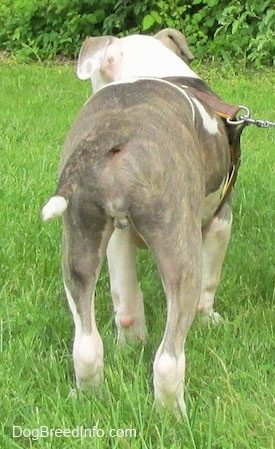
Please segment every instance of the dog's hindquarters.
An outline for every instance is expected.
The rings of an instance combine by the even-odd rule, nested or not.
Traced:
[[[178,128],[174,126],[174,133],[160,136],[155,135],[153,139],[146,133],[143,126],[142,138],[133,139],[125,145],[123,149],[115,154],[101,173],[102,179],[101,183],[106,187],[107,179],[111,179],[110,174],[113,173],[113,182],[109,187],[105,209],[113,217],[123,220],[135,229],[153,252],[161,275],[167,300],[167,324],[162,342],[156,354],[154,365],[154,384],[156,401],[160,404],[184,411],[185,407],[183,396],[185,361],[183,348],[187,334],[196,312],[200,296],[201,284],[202,244],[201,221],[204,193],[204,183],[200,158],[197,149],[196,137],[194,141],[189,131],[182,126]],[[120,195],[124,187],[124,195]],[[168,120],[167,127],[171,125]]]
[[[64,235],[63,264],[65,288],[75,323],[74,362],[79,386],[98,383],[102,374],[103,360],[103,345],[96,326],[93,301],[94,291],[102,260],[114,228],[135,230],[153,252],[161,275],[167,300],[167,320],[165,332],[154,362],[154,377],[155,397],[160,405],[167,405],[175,409],[185,410],[183,394],[185,363],[183,348],[186,337],[199,303],[201,288],[202,256],[202,234],[201,230],[204,198],[206,194],[205,157],[196,127],[195,107],[191,100],[170,85],[153,80],[136,83],[105,88],[88,101],[85,113],[85,136],[82,132],[83,123],[81,117],[73,128],[62,157],[60,179],[56,194],[44,209],[44,217],[49,218],[64,212]],[[133,317],[123,317],[119,318],[131,327]],[[219,174],[217,182],[219,186],[223,176]],[[200,119],[207,116],[197,113]],[[209,168],[214,169],[210,159]],[[212,144],[216,137],[212,137]]]

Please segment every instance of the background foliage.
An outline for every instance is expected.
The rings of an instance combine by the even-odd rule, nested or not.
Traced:
[[[242,1],[230,0],[193,0],[189,1],[175,0],[168,1],[138,0],[134,2],[129,0],[72,0],[2,0],[0,4],[0,50],[14,55],[20,60],[53,58],[57,56],[74,57],[78,52],[81,44],[87,35],[100,35],[104,34],[121,35],[138,32],[152,34],[165,27],[173,27],[185,32],[191,47],[199,59],[207,58],[228,60],[237,59],[245,64],[252,63],[256,66],[275,64],[275,13],[273,0],[264,0],[260,2],[253,0]]]

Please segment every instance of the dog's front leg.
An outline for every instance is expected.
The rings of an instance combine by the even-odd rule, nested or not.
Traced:
[[[115,229],[109,242],[107,250],[107,254],[110,278],[111,291],[115,314],[115,320],[118,332],[118,343],[123,345],[126,341],[131,343],[137,340],[145,341],[146,335],[146,331],[143,301],[143,295],[137,279],[136,266],[136,250],[129,226],[123,229]]]
[[[214,323],[219,323],[222,319],[218,312],[214,312],[214,301],[215,295],[220,279],[221,270],[230,236],[231,231],[232,219],[231,205],[229,200],[212,219],[208,225],[203,230],[203,259],[202,282],[202,288],[201,297],[198,310],[206,319],[211,321]]]

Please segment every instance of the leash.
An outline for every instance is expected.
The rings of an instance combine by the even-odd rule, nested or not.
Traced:
[[[168,80],[185,88],[195,97],[203,102],[219,117],[223,119],[226,129],[229,146],[231,164],[228,175],[224,185],[217,211],[219,211],[235,184],[241,160],[240,137],[245,127],[249,125],[254,125],[261,128],[275,127],[275,122],[252,118],[249,110],[246,106],[230,104],[224,101],[208,88],[203,82],[187,78],[174,78],[168,78]]]
[[[238,106],[227,103],[222,100],[216,96],[205,92],[203,92],[198,89],[192,87],[188,87],[188,89],[194,96],[203,101],[220,117],[226,119],[227,123],[231,125],[254,125],[261,128],[275,127],[275,122],[259,119],[255,119],[251,117],[250,111],[247,107],[242,105]],[[237,115],[243,110],[245,113],[237,117]]]
[[[240,139],[241,134],[244,128],[249,125],[254,125],[261,128],[275,127],[275,122],[252,118],[249,109],[245,106],[238,106],[230,104],[224,101],[211,92],[206,92],[196,88],[193,86],[187,86],[188,90],[196,97],[201,100],[209,106],[215,114],[223,119],[226,127],[230,152],[231,166],[223,188],[219,205],[216,211],[219,211],[234,186],[237,176],[241,160]],[[244,111],[241,115],[238,114]]]
[[[231,118],[227,118],[227,123],[231,124],[232,125],[238,125],[243,123],[247,125],[254,125],[258,127],[258,128],[262,128],[275,127],[275,122],[270,121],[261,119],[255,119],[250,116],[250,110],[245,106],[239,106],[239,111],[244,109],[245,113],[246,114],[240,115],[240,117],[233,120]]]
[[[218,210],[222,207],[223,203],[233,187],[235,183],[241,159],[240,146],[240,137],[243,130],[246,126],[250,125],[254,125],[261,128],[275,127],[275,122],[260,119],[256,119],[252,118],[250,114],[250,110],[245,106],[238,106],[238,111],[234,115],[234,111],[232,108],[233,115],[225,117],[224,108],[222,113],[216,111],[216,114],[224,118],[227,128],[229,141],[230,145],[231,163],[231,167],[226,181],[224,187],[221,197],[221,201],[219,205]],[[237,115],[241,111],[246,112],[238,117]]]
[[[215,111],[215,113],[224,119],[227,127],[229,141],[230,145],[231,165],[230,171],[227,178],[222,192],[221,199],[219,206],[217,210],[221,208],[226,198],[230,192],[234,185],[237,177],[238,170],[240,163],[241,159],[240,146],[240,137],[243,130],[246,126],[250,125],[254,125],[259,128],[275,127],[275,122],[259,119],[255,119],[250,116],[250,110],[245,106],[238,106],[238,110],[236,114],[232,108],[233,114],[230,118],[230,116],[225,117],[224,108],[221,113],[220,111]],[[237,117],[237,113],[243,110],[245,113]],[[232,111],[229,109],[230,113]]]

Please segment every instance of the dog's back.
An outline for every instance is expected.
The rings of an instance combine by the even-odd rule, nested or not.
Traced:
[[[61,159],[60,170],[60,187],[56,194],[71,195],[70,189],[90,191],[96,201],[103,207],[105,200],[109,202],[117,195],[125,198],[123,207],[129,214],[133,204],[146,203],[146,197],[152,195],[152,190],[172,192],[175,200],[175,189],[180,192],[178,196],[183,196],[186,189],[194,188],[201,189],[200,194],[193,192],[197,199],[216,191],[229,170],[229,151],[223,123],[183,89],[164,81],[152,79],[109,85],[90,98],[82,110],[66,141]]]

